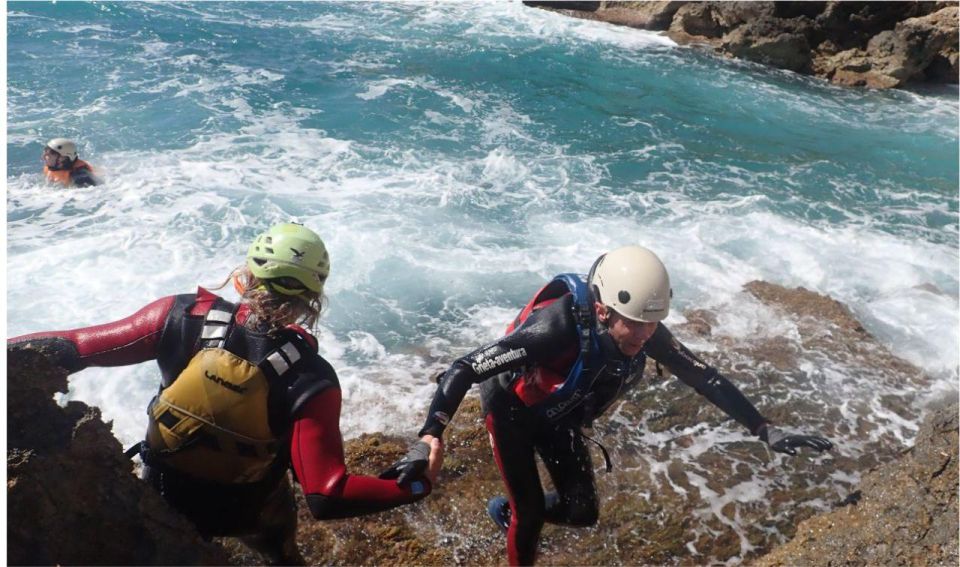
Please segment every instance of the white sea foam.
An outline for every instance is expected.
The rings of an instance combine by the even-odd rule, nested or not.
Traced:
[[[342,15],[327,14],[306,21],[296,22],[291,22],[290,25],[296,27],[302,27],[308,29],[313,33],[320,35],[328,33],[338,33],[355,32],[358,24],[357,20],[342,16]]]
[[[83,34],[90,31],[99,32],[109,32],[113,31],[108,25],[96,24],[82,24],[70,26],[62,27],[57,30],[64,33],[77,34]]]
[[[374,81],[368,84],[365,92],[357,94],[357,97],[366,100],[371,100],[381,97],[396,86],[408,86],[413,87],[417,85],[415,81],[404,79],[392,79]]]
[[[566,16],[547,11],[529,9],[518,3],[463,3],[458,6],[464,21],[470,22],[470,27],[465,33],[477,36],[482,43],[503,39],[511,40],[519,36],[533,37],[552,44],[596,44],[628,48],[671,47],[677,44],[661,34],[598,22],[572,19]],[[451,6],[443,5],[432,9],[447,11]]]
[[[400,259],[410,269],[439,276],[442,286],[426,288],[451,302],[439,314],[427,348],[431,357],[450,358],[497,336],[537,285],[559,271],[585,271],[598,253],[627,242],[640,242],[657,250],[671,268],[677,291],[675,311],[702,306],[720,308],[720,334],[735,337],[781,336],[796,339],[796,330],[740,291],[752,278],[805,287],[843,299],[893,350],[951,382],[956,368],[956,281],[951,271],[956,261],[943,247],[852,227],[817,227],[790,221],[762,210],[763,200],[739,199],[702,205],[663,195],[671,213],[660,215],[657,195],[641,198],[647,217],[600,217],[608,202],[632,208],[634,196],[617,197],[600,187],[553,185],[535,181],[549,171],[561,172],[590,163],[551,155],[522,161],[507,148],[497,148],[475,163],[482,190],[455,178],[464,163],[424,160],[419,156],[360,146],[297,126],[298,113],[288,107],[259,115],[241,100],[223,102],[250,123],[238,132],[204,137],[191,147],[158,155],[150,164],[140,163],[136,151],[102,156],[113,165],[113,179],[101,192],[52,191],[30,175],[10,180],[9,207],[14,212],[34,211],[34,221],[11,222],[9,281],[35,281],[30,287],[10,287],[10,333],[85,325],[130,314],[149,299],[219,281],[241,259],[243,242],[271,221],[296,216],[321,230],[333,254],[335,271],[328,288],[337,327],[326,331],[323,346],[345,378],[347,403],[388,404],[395,418],[386,423],[358,419],[350,433],[383,429],[410,432],[431,388],[421,382],[432,360],[395,352],[373,334],[339,325],[356,316],[371,322],[353,301],[340,302],[341,293],[374,285],[382,267]],[[155,373],[146,365],[134,369],[85,371],[75,379],[74,396],[101,403],[125,441],[136,439],[143,424],[125,400],[149,399]],[[490,207],[568,198],[573,190],[599,202],[597,213],[584,209],[573,222],[531,210],[524,227],[525,239],[499,238],[490,224],[446,220],[451,208],[475,204]],[[417,317],[413,304],[378,302],[378,307],[399,320]],[[910,424],[878,412],[893,434],[906,440],[911,433]],[[517,286],[484,295],[486,285],[506,277]],[[387,292],[398,299],[421,283],[415,278]],[[916,286],[932,282],[946,289],[940,294]],[[239,174],[245,179],[242,188],[223,181]],[[385,153],[402,161],[383,169]],[[302,195],[317,195],[312,204],[303,208]],[[525,118],[517,116],[510,127],[525,128]],[[59,234],[71,236],[51,244],[48,239]],[[395,205],[387,210],[378,205],[388,199]],[[58,273],[56,281],[35,275]],[[423,222],[433,223],[427,238]],[[241,157],[224,163],[225,155]]]

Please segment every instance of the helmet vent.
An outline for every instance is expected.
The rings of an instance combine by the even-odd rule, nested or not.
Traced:
[[[260,258],[253,258],[254,263],[255,263],[259,266],[264,266],[262,265],[266,264],[267,260]]]
[[[272,244],[272,238],[273,237],[268,236],[264,237],[265,244]]]
[[[266,247],[265,246],[265,251],[270,254],[274,254],[274,250],[272,248]]]
[[[631,297],[628,291],[624,290],[621,290],[618,294],[618,299],[620,303],[625,304],[629,303]]]

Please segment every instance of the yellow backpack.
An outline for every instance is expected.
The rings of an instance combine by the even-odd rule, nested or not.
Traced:
[[[199,479],[230,484],[258,482],[266,476],[278,455],[279,443],[270,429],[268,417],[269,379],[283,376],[303,355],[292,342],[285,342],[256,365],[224,349],[227,334],[233,324],[233,312],[218,309],[216,304],[206,315],[200,338],[200,349],[170,386],[162,390],[150,403],[146,447],[150,458],[145,460],[148,465],[169,467]]]

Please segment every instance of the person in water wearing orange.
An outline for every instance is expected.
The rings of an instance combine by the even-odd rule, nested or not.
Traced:
[[[78,159],[77,144],[71,140],[63,138],[56,138],[49,141],[45,147],[42,156],[44,164],[44,173],[47,179],[65,186],[85,187],[99,185],[102,181],[96,176],[92,167],[85,161]]]

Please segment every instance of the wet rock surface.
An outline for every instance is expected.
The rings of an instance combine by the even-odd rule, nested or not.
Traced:
[[[157,494],[132,474],[132,462],[123,455],[123,449],[101,418],[99,410],[76,401],[60,408],[53,399],[54,393],[67,391],[67,372],[51,365],[41,352],[25,349],[8,351],[7,396],[8,456],[7,473],[7,563],[16,565],[85,564],[224,564],[228,557],[219,547],[201,540],[191,524],[167,506]]]
[[[859,489],[836,511],[804,521],[798,528],[794,539],[756,562],[759,567],[832,564],[865,565],[958,565],[958,442],[958,404],[954,402],[935,411],[925,420],[914,445],[895,461],[881,466],[865,475]]]
[[[956,557],[956,407],[933,413],[931,428],[917,432],[929,378],[876,342],[843,304],[810,291],[751,281],[737,301],[755,311],[749,319],[755,328],[748,341],[723,334],[731,309],[726,306],[684,312],[685,321],[671,326],[675,335],[734,381],[766,417],[785,427],[828,436],[837,446],[828,456],[805,451],[796,458],[773,453],[692,390],[650,363],[645,382],[599,420],[591,434],[609,449],[616,468],[606,474],[598,448],[590,444],[602,508],[598,525],[584,530],[546,525],[541,542],[540,563],[562,565],[702,564],[720,561],[824,565],[833,559],[850,564],[925,564],[915,553],[928,547],[929,564]],[[173,511],[163,510],[162,521],[147,520],[143,502],[155,495],[132,476],[115,440],[103,438],[83,452],[64,453],[55,464],[40,467],[37,460],[49,445],[66,446],[85,426],[107,431],[91,409],[75,403],[39,422],[28,418],[52,404],[52,392],[65,389],[66,377],[32,352],[11,355],[11,441],[8,456],[10,511],[10,563],[202,563],[210,560],[207,549]],[[504,492],[473,391],[446,432],[446,463],[435,493],[420,503],[371,516],[339,521],[314,522],[301,498],[298,544],[311,565],[505,565],[505,535],[486,517],[486,500]],[[403,454],[410,439],[366,434],[345,444],[349,472],[375,475]],[[100,464],[106,471],[63,473],[72,479],[109,478],[88,491],[64,490],[59,505],[41,505],[51,469],[71,471],[75,460]],[[265,560],[234,538],[217,539],[234,564],[259,564]],[[853,538],[857,524],[881,534],[887,548],[867,555]],[[894,490],[902,488],[900,507],[876,500],[875,493]],[[830,525],[850,528],[847,535],[826,536]],[[164,533],[177,535],[179,549],[160,541]],[[881,472],[899,459],[906,468],[897,473]],[[127,542],[145,540],[138,546],[102,544],[110,541]],[[850,383],[858,376],[870,376],[869,383]],[[50,387],[35,376],[52,375]],[[55,541],[53,530],[69,536]],[[885,522],[875,529],[867,520]],[[763,556],[791,539],[768,558]],[[113,526],[114,516],[126,526]],[[541,473],[549,491],[549,475]]]
[[[958,2],[731,2],[603,1],[588,8],[560,7],[558,3],[528,3],[577,17],[665,32],[678,43],[708,46],[723,54],[825,78],[838,85],[891,88],[920,83],[958,83]]]

